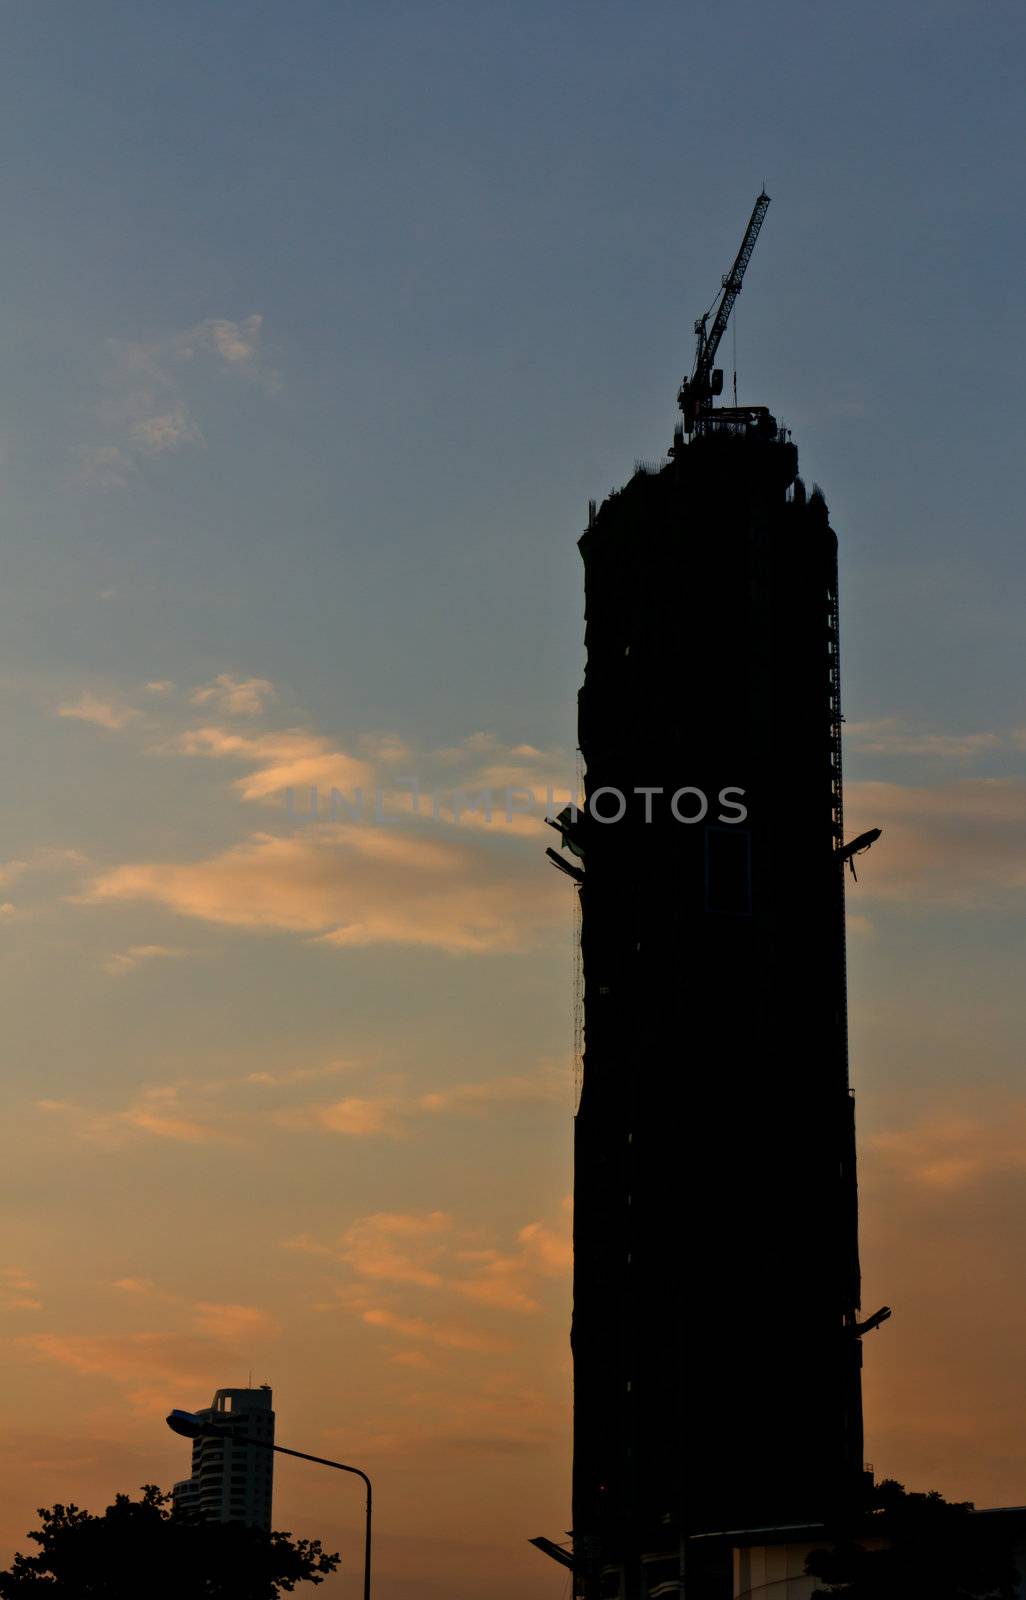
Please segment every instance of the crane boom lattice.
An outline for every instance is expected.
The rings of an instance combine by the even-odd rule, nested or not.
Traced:
[[[692,433],[699,417],[712,409],[712,400],[722,389],[722,373],[714,370],[713,363],[732,310],[741,288],[744,276],[770,203],[770,198],[763,190],[757,198],[737,255],[730,271],[722,280],[722,293],[711,329],[707,329],[708,312],[696,322],[697,347],[694,368],[690,379],[682,385],[678,398],[685,420],[685,432]]]

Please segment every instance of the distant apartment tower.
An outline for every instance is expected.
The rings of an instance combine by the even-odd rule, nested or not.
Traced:
[[[174,1484],[173,1497],[175,1507],[210,1521],[239,1522],[269,1530],[271,1526],[274,1454],[267,1446],[247,1445],[241,1441],[247,1437],[273,1443],[275,1423],[271,1387],[265,1384],[257,1388],[226,1388],[217,1390],[209,1407],[195,1413],[201,1420],[215,1424],[224,1437],[199,1437],[193,1442],[191,1476]]]

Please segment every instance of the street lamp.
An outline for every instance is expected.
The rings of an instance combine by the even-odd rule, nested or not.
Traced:
[[[193,1413],[175,1408],[166,1416],[166,1423],[173,1432],[190,1439],[205,1437],[222,1439],[231,1438],[233,1444],[255,1445],[273,1451],[358,1476],[364,1483],[366,1491],[365,1541],[363,1600],[370,1600],[372,1515],[372,1487],[370,1477],[359,1468],[283,1447],[268,1440],[240,1435],[231,1430],[203,1420]]]

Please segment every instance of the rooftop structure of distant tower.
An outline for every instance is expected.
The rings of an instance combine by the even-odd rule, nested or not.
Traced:
[[[587,668],[578,708],[587,806],[557,819],[582,907],[585,1051],[575,1131],[573,1562],[576,1592],[592,1600],[680,1594],[689,1562],[688,1598],[723,1593],[715,1573],[703,1588],[699,1534],[819,1521],[863,1484],[859,1301],[854,1116],[847,1066],[837,547],[822,494],[797,478],[797,451],[765,407],[715,408],[723,377],[712,363],[770,199],[760,194],[711,328],[700,318],[695,369],[679,393],[684,419],[665,464],[643,469],[595,510],[580,543],[585,568]]]
[[[217,1425],[220,1437],[195,1437],[192,1447],[192,1468],[190,1477],[173,1485],[174,1506],[210,1521],[237,1522],[269,1530],[271,1526],[274,1452],[265,1446],[246,1446],[240,1439],[248,1437],[273,1443],[275,1423],[271,1387],[263,1385],[257,1388],[226,1388],[217,1390],[209,1407],[194,1413],[202,1422]]]

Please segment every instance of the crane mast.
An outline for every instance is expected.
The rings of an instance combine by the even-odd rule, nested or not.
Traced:
[[[723,291],[711,329],[707,330],[708,312],[695,323],[697,345],[695,362],[691,377],[682,384],[677,401],[683,413],[685,433],[692,433],[699,419],[712,410],[712,399],[722,391],[722,372],[712,366],[731,312],[742,285],[742,281],[770,203],[770,197],[762,190],[756,201],[736,258],[730,271],[722,280]]]

